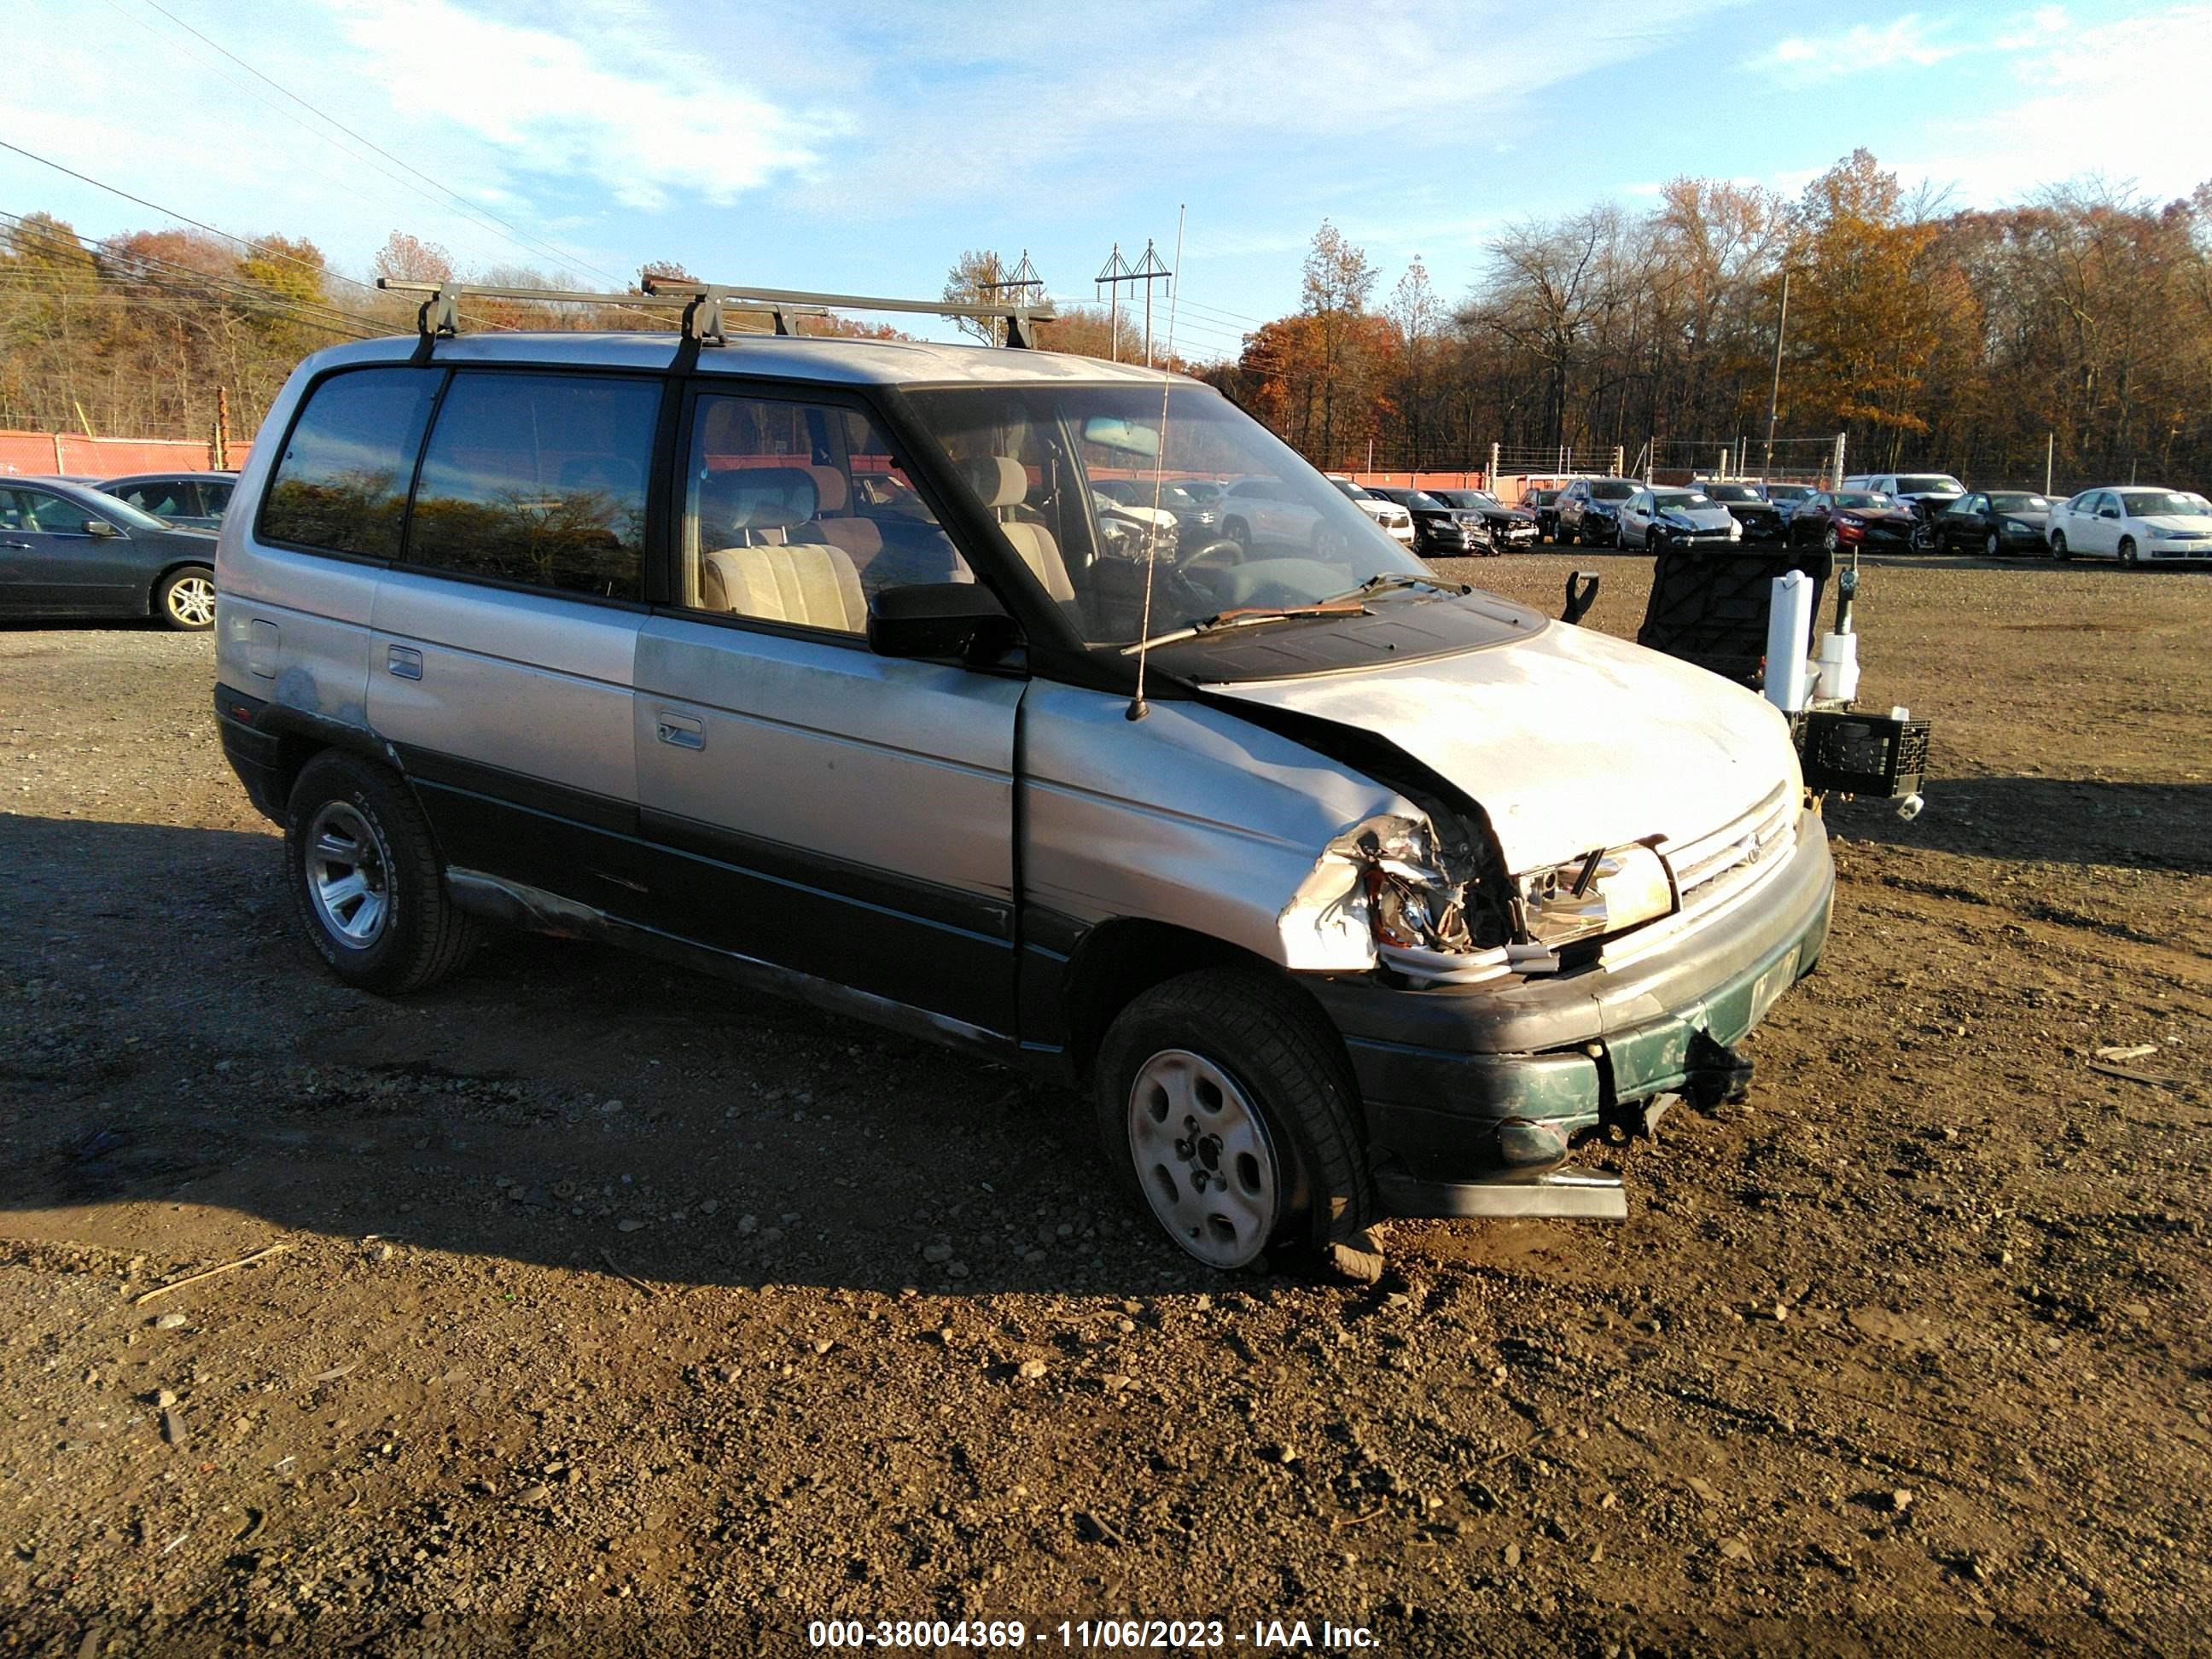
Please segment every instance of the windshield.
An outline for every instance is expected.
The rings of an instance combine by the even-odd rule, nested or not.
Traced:
[[[1657,510],[1697,510],[1713,507],[1713,502],[1700,491],[1657,491],[1653,498]]]
[[[1759,499],[1756,493],[1747,485],[1730,483],[1714,483],[1704,487],[1706,495],[1713,500],[1720,501],[1755,502]]]
[[[1308,605],[1341,596],[1379,574],[1424,577],[1426,568],[1333,484],[1267,430],[1210,389],[1176,380],[1162,386],[970,386],[909,392],[910,407],[951,459],[959,478],[1087,643],[1116,647],[1186,628],[1231,611]],[[1220,514],[1219,531],[1160,529],[1151,536],[1110,537],[1095,521],[1091,492],[1111,483],[1139,483],[1146,506],[1155,477],[1206,499]],[[1152,567],[1150,629],[1145,622],[1147,552]]]
[[[1965,493],[1964,486],[1959,481],[1946,475],[1915,475],[1898,477],[1896,488],[1899,494],[1925,495],[1961,495]]]
[[[118,497],[94,489],[82,488],[81,492],[91,514],[106,519],[123,528],[143,531],[167,530],[174,527],[169,520],[143,510]]]
[[[2003,512],[2045,511],[2051,506],[2048,499],[2036,494],[2015,493],[1993,493],[1988,498],[1992,509]]]
[[[2203,516],[2212,513],[2212,504],[2208,504],[2203,497],[2187,493],[2159,491],[2155,492],[2124,492],[2121,498],[2124,511],[2131,517],[2177,516]]]
[[[1620,501],[1629,499],[1636,492],[1632,485],[1623,481],[1600,481],[1590,485],[1589,494],[1594,499],[1604,501]]]

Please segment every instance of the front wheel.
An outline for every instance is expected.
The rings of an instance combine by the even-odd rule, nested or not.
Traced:
[[[2002,550],[2002,540],[1997,532],[1992,530],[1986,533],[1984,544],[1984,556],[1993,559],[2000,556]]]
[[[1915,524],[1910,533],[1910,544],[1914,552],[1927,553],[1936,551],[1936,539],[1933,529],[1928,524]]]
[[[394,995],[425,988],[459,968],[477,942],[478,925],[453,906],[445,892],[442,865],[426,818],[401,780],[381,767],[343,753],[325,750],[304,767],[289,798],[285,846],[287,869],[296,911],[311,945],[339,977],[362,988]]]
[[[2063,532],[2053,532],[2050,538],[2051,554],[2053,559],[2063,562],[2070,559],[2070,555]]]
[[[156,586],[153,597],[153,611],[167,628],[175,631],[206,631],[215,622],[216,592],[212,569],[201,566],[185,566],[167,574]]]
[[[1192,1257],[1223,1271],[1248,1267],[1273,1244],[1316,1255],[1367,1225],[1373,1202],[1350,1068],[1315,1011],[1293,990],[1257,973],[1210,969],[1170,980],[1140,994],[1115,1019],[1101,1046],[1095,1073],[1095,1108],[1102,1147],[1122,1185],[1141,1197],[1167,1234]]]
[[[2132,538],[2124,538],[2119,544],[2118,550],[2119,562],[2124,566],[2133,568],[2139,564],[2139,556],[2136,544]]]
[[[1823,544],[1826,551],[1832,556],[1838,552],[1840,545],[1839,537],[1836,530],[1832,527],[1826,532]]]
[[[1578,546],[1580,534],[1578,526],[1563,525],[1559,532],[1558,539],[1559,544],[1571,548]]]

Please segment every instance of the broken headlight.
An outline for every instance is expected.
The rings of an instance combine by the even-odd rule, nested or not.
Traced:
[[[1610,935],[1673,913],[1677,904],[1671,877],[1663,860],[1648,845],[1632,843],[1596,852],[1522,878],[1521,884],[1527,931],[1533,939],[1553,949],[1580,940]]]

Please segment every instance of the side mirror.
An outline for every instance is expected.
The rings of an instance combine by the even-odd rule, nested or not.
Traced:
[[[122,533],[117,526],[105,520],[92,518],[86,520],[84,526],[85,533],[96,538],[118,538]]]
[[[894,587],[879,592],[871,602],[866,634],[870,648],[878,654],[893,658],[957,659],[1010,642],[1016,634],[1012,619],[989,589],[975,583],[937,583]]]

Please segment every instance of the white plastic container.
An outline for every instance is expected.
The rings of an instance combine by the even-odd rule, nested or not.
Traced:
[[[1859,679],[1856,634],[1824,633],[1816,659],[1815,695],[1821,699],[1848,702],[1855,696]]]
[[[1788,714],[1803,710],[1809,699],[1811,677],[1808,659],[1810,640],[1814,589],[1814,580],[1801,571],[1793,570],[1773,580],[1765,654],[1765,696]]]

